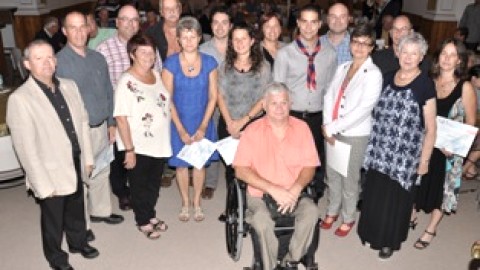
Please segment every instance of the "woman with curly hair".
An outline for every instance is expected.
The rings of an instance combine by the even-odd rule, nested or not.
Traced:
[[[256,39],[254,29],[250,26],[244,23],[240,23],[233,26],[229,34],[229,42],[225,61],[218,67],[219,77],[219,93],[217,99],[218,105],[222,116],[219,121],[218,134],[220,139],[230,136],[237,138],[241,135],[240,132],[247,124],[261,113],[262,109],[261,100],[263,96],[265,86],[272,81],[272,76],[270,70],[270,66],[264,59],[260,47],[259,40]],[[233,180],[234,174],[232,167],[228,166],[226,170],[226,178],[228,183]]]

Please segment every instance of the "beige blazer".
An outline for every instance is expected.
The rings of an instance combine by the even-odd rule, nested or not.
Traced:
[[[52,196],[60,196],[75,193],[77,186],[77,179],[72,156],[72,146],[58,115],[47,97],[31,76],[28,80],[10,95],[7,106],[7,123],[11,132],[13,144],[19,160],[25,171],[27,189],[32,190],[36,197],[42,199]],[[78,138],[81,150],[82,172],[83,179],[85,179],[85,165],[94,165],[89,132],[88,116],[77,87],[73,81],[59,78],[60,84],[59,88],[67,103]]]

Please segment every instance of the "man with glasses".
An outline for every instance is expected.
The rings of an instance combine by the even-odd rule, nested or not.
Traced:
[[[414,31],[411,23],[409,18],[404,15],[400,15],[394,19],[392,27],[390,31],[390,35],[392,40],[392,45],[388,48],[376,51],[372,55],[372,59],[375,64],[379,67],[381,71],[383,76],[388,73],[396,71],[400,68],[397,54],[398,52],[398,45],[401,39]],[[422,71],[428,72],[431,65],[431,61],[425,57],[423,61],[421,62],[420,67]]]
[[[314,137],[316,147],[322,161],[324,159],[325,154],[323,137],[321,131],[323,120],[322,112],[323,106],[323,97],[332,78],[337,66],[337,57],[334,49],[330,46],[322,46],[318,34],[321,24],[318,8],[314,5],[307,5],[300,9],[297,21],[299,32],[299,36],[292,42],[278,51],[274,64],[273,75],[274,81],[286,84],[289,90],[292,103],[290,114],[295,117],[301,119],[307,123]],[[321,197],[323,190],[323,184],[324,168],[322,167],[317,169],[314,179]]]
[[[350,35],[348,32],[348,26],[352,19],[349,12],[348,8],[345,4],[341,3],[335,3],[328,8],[327,22],[329,30],[325,35],[321,36],[320,40],[322,45],[329,46],[333,47],[337,54],[337,61],[338,65],[346,62],[352,60],[352,56],[350,52]]]
[[[115,127],[113,119],[113,90],[108,75],[107,63],[101,54],[87,47],[88,31],[86,16],[78,12],[72,12],[66,15],[62,30],[67,39],[67,44],[57,55],[57,76],[73,80],[77,84],[89,116],[89,130],[94,158],[98,156],[104,151],[110,148],[110,143],[114,142]],[[110,194],[111,192],[109,181],[110,168],[107,166],[94,176],[84,180],[86,184],[86,208],[92,222],[104,222],[108,224],[117,224],[123,222],[123,216],[112,213]],[[94,236],[87,218],[88,240],[93,240]]]
[[[180,17],[181,11],[181,4],[179,0],[160,0],[160,12],[162,19],[155,25],[151,27],[146,30],[146,34],[152,38],[158,50],[163,62],[165,58],[175,53],[180,52],[180,47],[177,41],[176,28]]]
[[[131,5],[124,5],[119,11],[116,20],[117,34],[101,43],[96,49],[104,56],[107,63],[111,82],[113,89],[115,89],[118,81],[123,72],[127,70],[131,65],[129,55],[127,51],[127,41],[139,31],[140,25],[140,18],[137,9]],[[124,168],[123,159],[118,151],[115,143],[114,145],[115,159],[111,164],[110,173],[110,183],[114,194],[118,197],[120,210],[131,210],[129,197],[130,193],[127,183],[126,169]],[[161,71],[162,63],[157,51],[157,59],[155,65],[155,69]]]

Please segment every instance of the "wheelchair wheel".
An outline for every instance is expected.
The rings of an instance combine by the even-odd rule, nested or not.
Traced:
[[[245,234],[244,217],[244,205],[245,207],[244,199],[241,189],[236,179],[229,186],[227,192],[226,219],[225,223],[226,235],[227,250],[230,256],[234,261],[238,261],[241,255],[242,245],[243,238]]]

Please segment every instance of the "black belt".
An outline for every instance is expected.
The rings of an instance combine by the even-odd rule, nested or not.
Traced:
[[[291,110],[290,113],[293,116],[299,117],[303,119],[305,119],[313,117],[320,115],[322,115],[322,111],[313,112],[305,111],[297,111]]]
[[[97,128],[101,126],[102,124],[103,126],[104,121],[98,124],[94,125],[92,125],[90,123],[89,127],[92,128]]]

